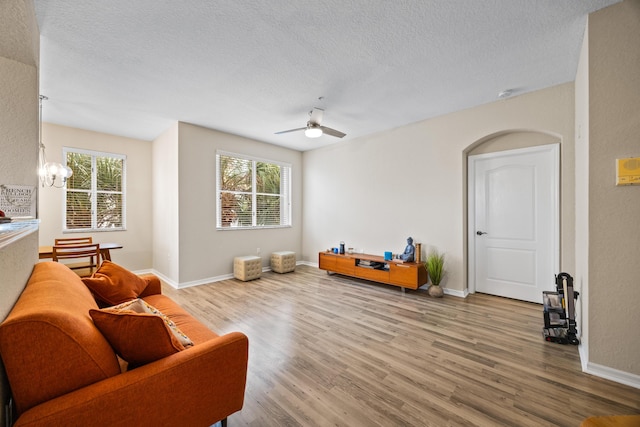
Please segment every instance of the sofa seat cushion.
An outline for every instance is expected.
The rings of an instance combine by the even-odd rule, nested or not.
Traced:
[[[17,411],[21,413],[38,404],[115,375],[121,372],[116,355],[107,341],[95,326],[88,311],[98,307],[90,292],[75,273],[63,264],[55,262],[43,262],[35,265],[31,276],[24,290],[9,315],[0,326],[0,352],[13,393]]]
[[[161,294],[157,294],[144,297],[143,299],[148,303],[159,310],[173,321],[179,329],[191,339],[196,346],[201,343],[206,342],[219,336],[202,323],[196,319],[170,298]]]
[[[94,274],[90,277],[81,279],[84,283],[99,300],[111,305],[117,305],[131,300],[137,298],[144,292],[148,282],[141,277],[111,261],[105,260]]]

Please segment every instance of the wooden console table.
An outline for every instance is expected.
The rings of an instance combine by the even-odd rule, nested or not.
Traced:
[[[337,254],[330,252],[319,252],[319,268],[331,272],[386,284],[394,285],[404,288],[417,289],[421,286],[427,283],[427,271],[423,263],[408,262],[402,263],[395,260],[385,262],[384,257],[367,254]],[[368,265],[364,265],[372,262],[377,264],[377,268],[372,268]]]

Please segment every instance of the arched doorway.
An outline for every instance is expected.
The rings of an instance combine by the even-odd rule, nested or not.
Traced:
[[[467,153],[468,261],[469,291],[486,293],[535,302],[542,302],[542,291],[554,289],[553,277],[559,267],[559,138],[543,133],[518,131],[500,134],[481,141]]]

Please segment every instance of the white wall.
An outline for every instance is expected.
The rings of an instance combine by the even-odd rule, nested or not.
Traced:
[[[123,244],[123,249],[111,251],[112,261],[132,270],[143,270],[150,269],[152,265],[152,232],[151,211],[152,207],[151,180],[151,150],[152,146],[150,142],[46,123],[43,123],[43,142],[46,147],[47,161],[62,162],[62,147],[78,148],[127,155],[126,170],[126,231],[105,231],[89,233],[63,233],[63,189],[51,187],[40,188],[39,210],[41,219],[39,245],[52,245],[56,237],[82,236],[91,235],[96,242],[114,242]]]
[[[3,0],[0,4],[0,184],[8,184],[37,186],[38,112],[39,33],[32,0]],[[33,233],[0,249],[0,322],[5,319],[24,288],[37,259],[37,233]],[[0,424],[5,425],[5,405],[9,397],[9,386],[3,369],[0,365]]]
[[[300,152],[185,123],[178,123],[178,131],[162,137],[178,139],[177,150],[178,174],[177,189],[159,185],[154,181],[153,195],[163,200],[177,200],[178,212],[177,219],[154,231],[154,267],[172,286],[181,287],[208,282],[229,276],[233,270],[233,257],[256,254],[256,249],[260,247],[263,267],[269,266],[270,252],[290,249],[301,255],[302,227],[301,160],[302,156]],[[288,228],[253,230],[216,230],[216,179],[215,156],[218,149],[292,164],[293,227]],[[177,154],[172,143],[154,141],[154,169],[156,160],[162,164],[174,164],[169,158]],[[175,247],[161,245],[164,233],[178,237],[178,253],[175,255]],[[165,257],[172,257],[170,276],[165,272],[164,261]],[[172,148],[165,150],[160,148],[168,145]],[[177,275],[175,269],[176,256],[178,267]]]
[[[588,48],[589,78],[588,107],[589,111],[588,168],[588,259],[584,260],[588,269],[589,363],[633,374],[636,386],[640,388],[640,333],[636,330],[640,322],[640,213],[640,186],[615,186],[615,160],[619,158],[640,157],[640,42],[640,0],[627,0],[591,14],[589,18]]]
[[[406,237],[411,236],[427,251],[434,246],[447,254],[447,273],[442,284],[451,292],[463,294],[467,287],[465,230],[466,224],[466,151],[489,137],[515,131],[533,131],[555,135],[561,142],[561,194],[561,269],[571,272],[574,267],[574,158],[573,151],[574,129],[574,100],[573,83],[562,85],[474,108],[419,122],[411,125],[304,153],[303,158],[304,229],[303,238],[303,255],[305,260],[316,263],[318,252],[337,245],[343,239],[349,247],[361,248],[370,253],[381,254],[385,251],[399,252],[404,248]]]
[[[166,280],[176,284],[179,280],[179,229],[178,225],[179,217],[178,191],[179,187],[178,136],[178,124],[177,122],[158,137],[153,143],[152,158],[152,185],[150,191],[153,197],[152,205],[153,247],[153,259],[152,266],[155,272],[159,274]]]

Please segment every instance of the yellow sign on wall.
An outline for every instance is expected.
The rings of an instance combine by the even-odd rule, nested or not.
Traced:
[[[636,158],[617,159],[616,162],[617,169],[616,176],[616,185],[640,185],[640,157],[634,157]]]

